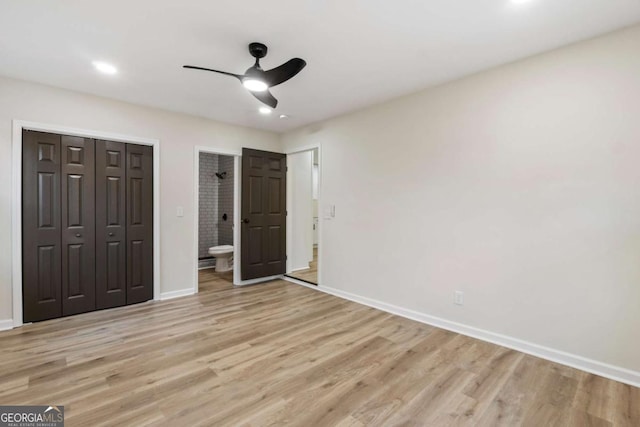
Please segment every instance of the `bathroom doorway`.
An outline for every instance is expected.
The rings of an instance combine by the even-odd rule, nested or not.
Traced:
[[[319,260],[320,240],[319,226],[320,164],[320,149],[316,147],[311,149],[288,154],[287,158],[288,174],[287,179],[288,185],[287,198],[288,212],[287,219],[288,241],[287,276],[313,285],[319,285]]]
[[[198,292],[221,287],[229,287],[233,286],[234,270],[234,249],[235,245],[234,220],[236,213],[235,198],[236,172],[235,168],[236,162],[234,156],[202,151],[198,153],[198,243],[197,247],[198,285]]]

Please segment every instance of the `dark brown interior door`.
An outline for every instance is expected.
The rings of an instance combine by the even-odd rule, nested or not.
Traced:
[[[96,306],[100,309],[121,306],[126,304],[126,279],[127,275],[126,262],[126,153],[125,143],[116,142],[97,140],[96,145]]]
[[[127,201],[126,205],[127,277],[127,304],[143,302],[153,298],[153,154],[152,147],[132,144],[126,144],[126,178],[127,182],[126,193]]]
[[[241,279],[246,280],[271,276],[285,273],[286,267],[286,154],[276,153],[243,148],[242,163],[242,189],[241,204],[242,218],[241,241]]]
[[[61,136],[61,232],[62,254],[62,312],[64,316],[95,310],[95,186],[94,182],[95,172],[94,140],[70,136]]]
[[[23,322],[29,322],[50,319],[62,316],[61,253],[60,183],[60,136],[39,132],[23,131],[22,184],[23,259]]]

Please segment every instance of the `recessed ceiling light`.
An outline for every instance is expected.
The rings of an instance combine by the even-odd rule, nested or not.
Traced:
[[[268,85],[264,82],[260,80],[247,78],[242,81],[244,87],[250,91],[255,92],[262,92],[267,90],[268,89]]]
[[[281,119],[288,119],[289,117],[288,115],[282,114],[278,117]]]
[[[512,2],[510,3],[517,4],[521,4],[528,3],[532,0],[509,0]]]
[[[267,107],[260,107],[259,110],[260,113],[264,115],[268,115],[272,113],[272,109],[271,109]]]
[[[93,64],[96,69],[101,72],[105,74],[109,74],[112,75],[117,73],[118,71],[116,67],[108,63],[103,62],[99,61],[94,61]]]

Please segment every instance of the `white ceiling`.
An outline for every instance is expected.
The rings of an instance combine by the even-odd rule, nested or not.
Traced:
[[[532,0],[519,6],[507,0],[195,0],[64,0],[0,0],[0,74],[232,123],[281,132],[547,50],[640,22],[640,0]],[[268,70],[295,56],[304,58],[309,64],[297,77],[271,90],[280,102],[276,114],[266,117],[256,113],[260,104],[235,79],[217,74],[181,69],[183,63],[242,73],[253,63],[246,46],[251,41],[261,41],[269,46],[269,54],[261,63]],[[98,74],[90,63],[96,59],[114,63],[121,70],[115,77]],[[288,119],[278,119],[278,113],[292,116]]]

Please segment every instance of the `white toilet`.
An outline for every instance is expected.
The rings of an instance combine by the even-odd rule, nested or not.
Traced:
[[[213,256],[216,260],[215,267],[215,272],[225,272],[233,270],[233,245],[222,245],[220,246],[216,246],[209,248],[209,254]]]

